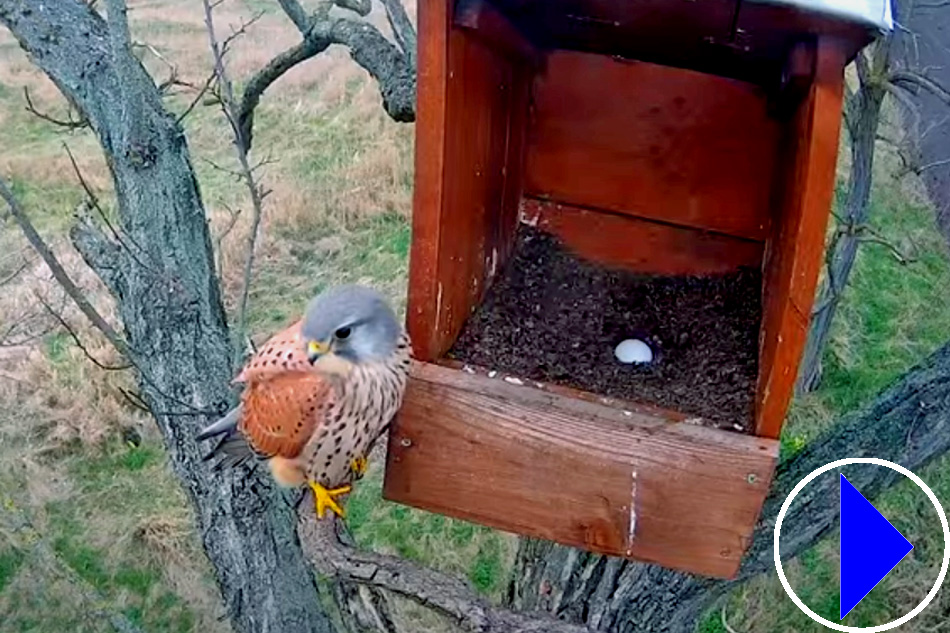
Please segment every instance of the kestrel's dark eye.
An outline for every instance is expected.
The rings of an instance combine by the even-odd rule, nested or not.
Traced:
[[[337,339],[342,340],[347,339],[350,335],[351,331],[351,327],[343,327],[336,330],[334,335]]]

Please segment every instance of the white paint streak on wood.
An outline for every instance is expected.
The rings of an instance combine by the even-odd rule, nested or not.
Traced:
[[[632,479],[631,488],[631,494],[629,512],[629,528],[628,533],[627,548],[626,552],[628,556],[632,554],[632,548],[635,536],[637,516],[636,517],[637,495],[637,473],[634,469],[631,474]]]

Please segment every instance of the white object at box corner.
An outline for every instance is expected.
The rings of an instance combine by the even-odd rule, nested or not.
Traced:
[[[653,359],[653,353],[650,347],[645,343],[638,339],[626,339],[617,345],[614,352],[617,359],[621,362],[626,364],[637,363],[650,363]]]
[[[807,12],[828,15],[841,20],[863,24],[887,32],[893,29],[892,10],[890,0],[742,0],[746,2],[792,6]]]

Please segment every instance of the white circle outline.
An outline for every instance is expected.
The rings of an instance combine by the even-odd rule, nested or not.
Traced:
[[[795,486],[782,505],[775,524],[773,548],[774,552],[774,561],[781,584],[791,599],[809,618],[831,629],[848,633],[860,632],[867,633],[874,633],[886,631],[902,625],[918,615],[929,605],[941,588],[950,564],[950,526],[941,504],[931,489],[914,473],[898,464],[878,458],[845,458],[825,465],[811,472]],[[844,625],[830,621],[820,616],[805,605],[791,587],[784,573],[779,554],[779,542],[782,523],[791,503],[806,485],[825,472],[841,466],[861,463],[877,465],[889,468],[909,478],[924,491],[936,509],[942,525],[944,541],[944,555],[940,571],[933,587],[921,603],[911,611],[900,618],[884,624],[868,627],[857,627]]]

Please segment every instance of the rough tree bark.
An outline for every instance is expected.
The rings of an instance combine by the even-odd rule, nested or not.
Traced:
[[[858,72],[859,84],[857,91],[849,95],[846,101],[845,126],[850,140],[851,166],[846,197],[836,230],[826,253],[826,276],[819,291],[800,368],[797,386],[797,393],[807,393],[816,389],[820,383],[822,356],[827,346],[831,326],[854,264],[861,238],[862,228],[868,222],[875,150],[883,100],[886,95],[893,33],[874,44],[869,61],[865,52],[860,52],[855,61]]]
[[[122,1],[107,2],[111,29],[93,9],[78,0],[38,3],[28,0],[0,0],[0,20],[15,36],[32,59],[85,114],[100,142],[115,184],[121,242],[111,239],[89,220],[78,224],[70,234],[76,247],[116,297],[132,359],[141,369],[140,388],[161,429],[172,465],[193,502],[204,546],[217,574],[224,601],[237,631],[332,631],[331,625],[318,603],[315,581],[296,536],[293,510],[266,478],[212,475],[194,440],[197,429],[229,406],[232,396],[227,386],[232,376],[228,330],[215,275],[206,218],[182,129],[164,108],[158,89],[130,50]]]
[[[723,581],[680,573],[649,565],[593,555],[546,542],[522,540],[508,600],[518,609],[540,609],[572,622],[587,624],[591,629],[619,633],[692,632],[703,612],[740,582],[772,569],[772,534],[777,513],[791,489],[812,470],[842,457],[872,456],[887,459],[915,471],[950,449],[950,342],[887,389],[867,409],[849,415],[794,457],[780,463],[751,546],[735,581]],[[837,476],[824,476],[814,481],[804,490],[805,501],[793,505],[783,522],[782,556],[785,560],[804,551],[836,526],[838,511]],[[847,470],[849,480],[871,500],[902,477],[888,469],[860,466]]]

